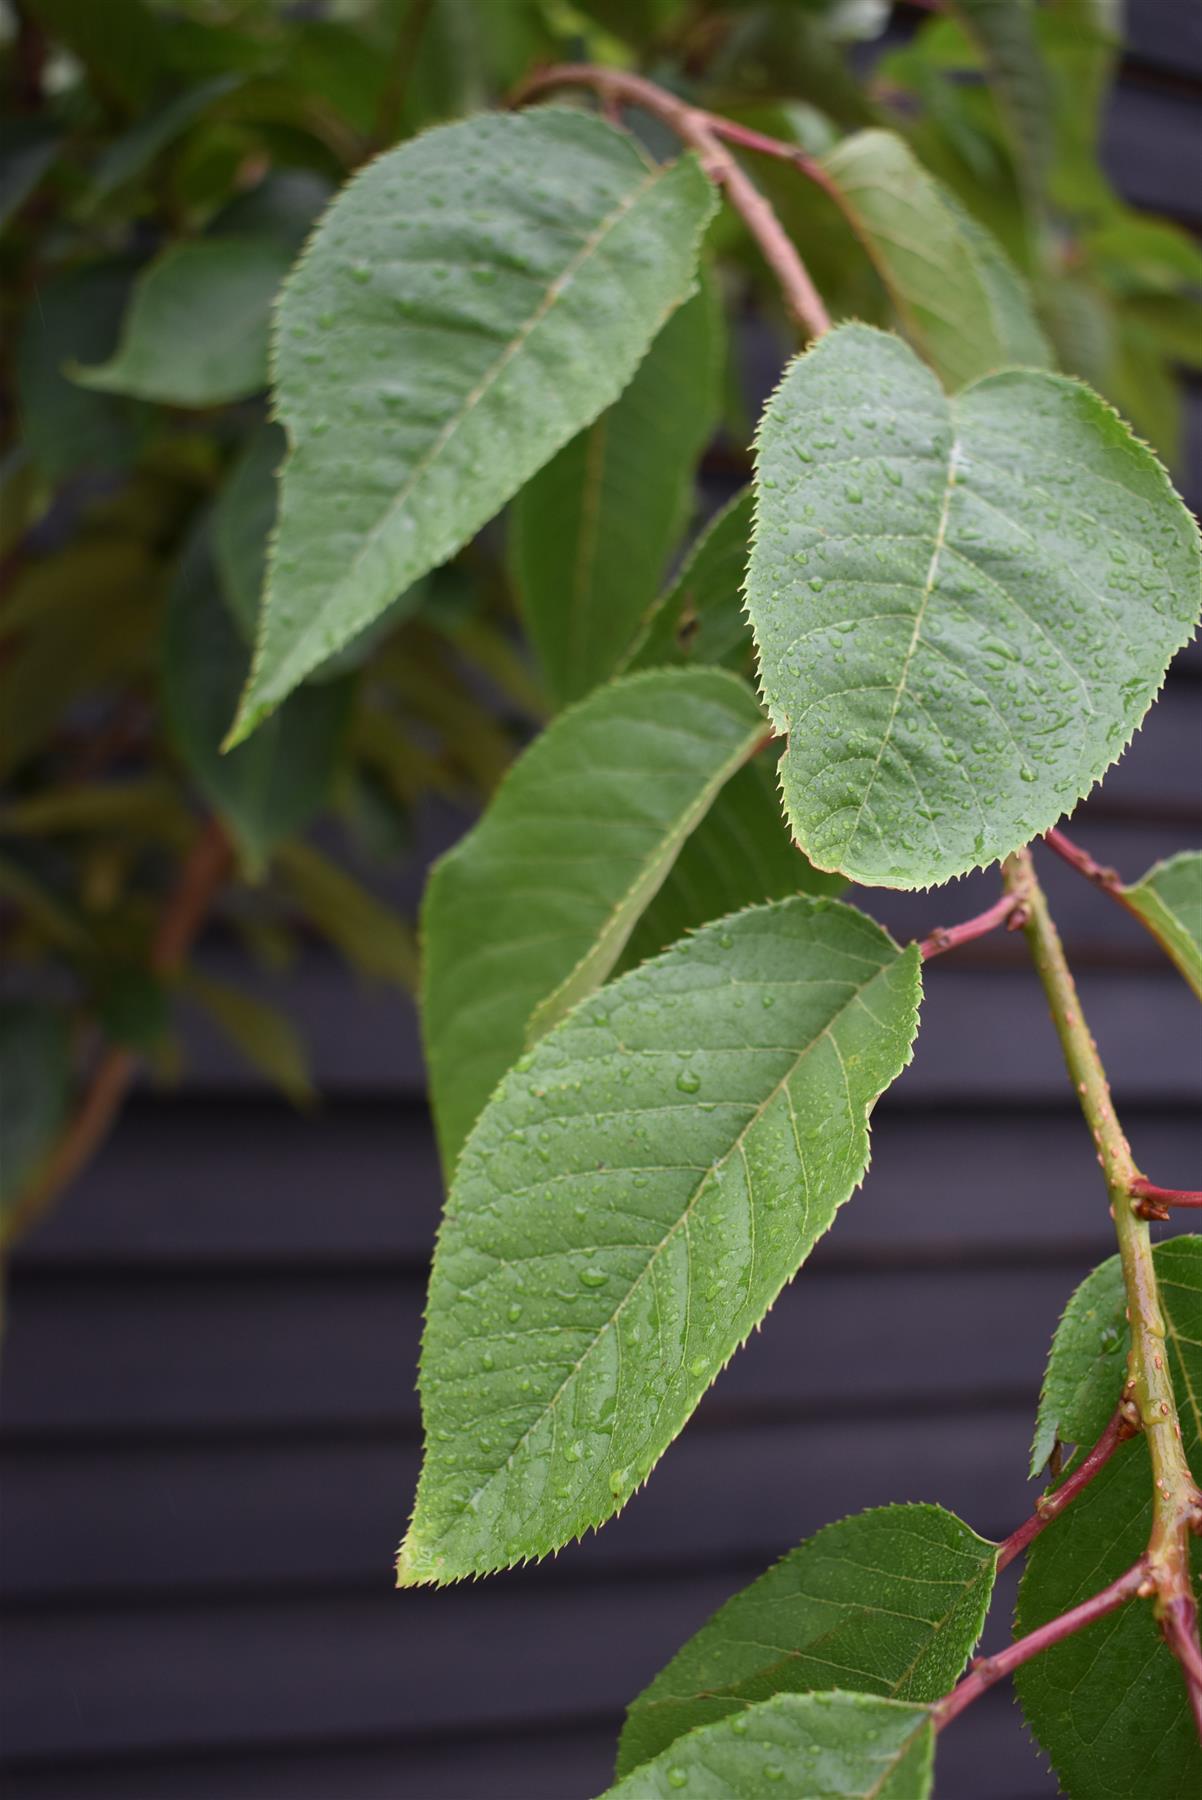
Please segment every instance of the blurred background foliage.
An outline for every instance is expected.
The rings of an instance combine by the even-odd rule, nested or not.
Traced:
[[[436,796],[471,814],[572,682],[521,616],[515,553],[493,527],[324,667],[243,747],[219,754],[251,654],[283,445],[267,401],[272,299],[326,201],[364,159],[430,125],[497,103],[539,63],[580,59],[636,68],[686,96],[820,156],[865,126],[898,133],[938,183],[932,205],[992,230],[1027,280],[1059,365],[1092,381],[1173,465],[1181,432],[1174,366],[1202,363],[1202,258],[1184,231],[1123,204],[1097,161],[1099,121],[1122,27],[1116,0],[891,7],[880,0],[45,0],[8,0],[0,9],[0,277],[3,287],[0,496],[0,944],[0,1243],[17,1238],[53,1194],[139,1065],[166,1082],[181,1068],[180,1005],[197,1007],[297,1104],[311,1100],[305,1045],[284,1013],[190,965],[189,947],[207,919],[278,969],[315,933],[366,978],[409,986],[415,979],[415,927],[388,899],[423,804]],[[670,567],[704,515],[746,479],[754,406],[793,343],[769,280],[736,217],[721,213],[709,244],[722,308],[698,302],[712,382],[699,381],[699,479],[671,521]],[[940,267],[892,266],[886,231],[860,236],[822,187],[765,158],[754,170],[804,254],[833,315],[937,331]],[[673,148],[654,122],[627,115],[653,155]],[[720,660],[747,656],[737,636]]]

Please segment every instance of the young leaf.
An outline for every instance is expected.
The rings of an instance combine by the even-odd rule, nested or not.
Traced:
[[[1151,1606],[1137,1601],[1036,1657],[1017,1672],[1014,1680],[1027,1723],[1051,1761],[1064,1793],[1087,1800],[1103,1795],[1147,1794],[1184,1800],[1202,1788],[1202,1756],[1180,1668],[1161,1639]],[[1152,1477],[1146,1441],[1142,1433],[1120,1448],[1091,1483],[1033,1543],[1019,1594],[1015,1634],[1028,1633],[1117,1579],[1146,1549],[1151,1520]],[[1166,1353],[1179,1403],[1184,1447],[1196,1477],[1202,1472],[1202,1237],[1182,1237],[1158,1245],[1154,1254],[1166,1329]],[[1114,1355],[1110,1407],[1117,1403],[1125,1375],[1123,1355]],[[1195,1539],[1195,1585],[1202,1574],[1202,1548]]]
[[[887,888],[935,884],[1012,852],[1067,813],[1127,744],[1198,617],[1200,560],[1197,529],[1155,458],[1089,389],[1067,378],[1036,371],[1001,372],[949,398],[914,353],[895,336],[850,324],[834,330],[793,363],[763,416],[758,449],[757,534],[746,583],[767,709],[790,742],[782,762],[782,800],[797,841],[817,865]]]
[[[451,1169],[464,1138],[502,1074],[522,1052],[534,1009],[551,1003],[539,1024],[544,1029],[609,976],[641,914],[664,880],[679,850],[718,792],[765,735],[765,723],[746,684],[720,671],[650,673],[604,688],[559,717],[513,766],[481,821],[431,873],[423,908],[424,969],[422,1012],[432,1100],[445,1167]]]
[[[1127,903],[1135,909],[1195,992],[1202,998],[1202,852],[1186,852],[1156,864],[1140,881],[1124,890]]]
[[[909,337],[949,388],[958,387],[1001,367],[1017,365],[1048,367],[1052,357],[1021,281],[999,245],[922,166],[901,138],[889,131],[868,130],[845,139],[822,160],[840,204],[867,249],[888,288]]]
[[[751,541],[754,499],[750,486],[734,497],[708,524],[691,549],[674,581],[652,606],[623,665],[631,670],[684,662],[705,663],[737,668],[749,661],[748,629],[742,603],[742,589]]]
[[[224,756],[218,746],[245,671],[248,653],[218,589],[208,531],[202,524],[185,550],[169,595],[164,642],[163,699],[173,740],[197,785],[228,824],[250,868],[260,871],[278,843],[307,825],[324,803],[344,741],[349,717],[350,689],[346,683],[304,687],[253,741]]]
[[[860,1693],[836,1691],[801,1694],[784,1693],[689,1733],[607,1791],[601,1800],[678,1800],[681,1793],[698,1795],[700,1800],[847,1800],[927,1800],[931,1790],[935,1737],[927,1708]]]
[[[1113,1412],[1121,1389],[1129,1338],[1125,1314],[1126,1297],[1120,1260],[1115,1255],[1096,1267],[1075,1290],[1056,1329],[1041,1392],[1029,1470],[1033,1479],[1043,1471],[1057,1441],[1087,1450],[1096,1443]]]
[[[997,1550],[944,1508],[914,1504],[879,1507],[826,1526],[723,1606],[629,1707],[616,1762],[619,1777],[660,1753],[685,1734],[779,1693],[806,1693],[833,1686],[913,1702],[934,1702],[952,1688],[981,1633],[995,1578]]]
[[[519,494],[512,512],[512,553],[525,620],[553,699],[559,706],[580,697],[613,674],[659,584],[690,494],[695,463],[713,425],[717,402],[717,338],[721,320],[712,293],[703,290],[679,308],[656,338],[631,381],[613,405],[551,460]]]
[[[311,669],[380,613],[402,590],[457,551],[552,455],[617,399],[660,327],[693,286],[700,237],[715,207],[714,192],[693,157],[649,168],[630,139],[594,117],[555,107],[526,114],[482,116],[436,129],[365,166],[328,211],[280,298],[276,402],[290,442],[259,655],[234,732],[242,736]]]
[[[581,1004],[504,1078],[461,1153],[432,1272],[420,1379],[427,1448],[413,1519],[397,1564],[401,1585],[452,1580],[546,1554],[613,1515],[645,1479],[723,1365],[759,1321],[862,1178],[868,1159],[868,1113],[910,1058],[922,981],[916,946],[901,952],[874,922],[836,901],[797,898],[748,910],[710,926]]]
[[[73,369],[73,378],[85,387],[183,407],[205,407],[242,399],[261,390],[267,382],[267,336],[271,304],[292,258],[275,239],[229,238],[178,244],[167,249],[142,273],[134,289],[117,353],[107,364]]]

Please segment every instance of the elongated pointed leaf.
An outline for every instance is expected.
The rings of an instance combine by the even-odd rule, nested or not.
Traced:
[[[420,1381],[427,1449],[414,1515],[397,1567],[400,1583],[444,1582],[545,1554],[614,1514],[644,1480],[719,1370],[758,1322],[864,1175],[871,1106],[909,1060],[921,987],[917,948],[900,951],[876,924],[837,901],[798,898],[749,910],[712,925],[584,1002],[507,1075],[463,1148],[431,1277]]]
[[[1030,1460],[1030,1474],[1036,1478],[1045,1467],[1057,1442],[1087,1450],[1097,1441],[1113,1412],[1124,1375],[1129,1336],[1125,1316],[1125,1292],[1120,1259],[1115,1255],[1097,1267],[1075,1290],[1056,1329],[1042,1387]]]
[[[423,904],[423,1022],[434,1110],[445,1166],[450,1170],[464,1138],[497,1082],[521,1053],[537,1007],[544,1009],[537,1026],[543,1030],[607,978],[684,842],[722,787],[765,734],[765,723],[748,687],[731,675],[707,671],[646,674],[603,689],[557,719],[514,766],[479,825],[433,870]]]
[[[601,1800],[678,1800],[682,1792],[707,1800],[861,1800],[925,1800],[931,1791],[935,1737],[927,1708],[853,1692],[831,1691],[801,1695],[782,1694],[690,1733],[608,1790]]]
[[[1124,890],[1127,901],[1136,910],[1195,992],[1202,998],[1202,853],[1188,852],[1158,863],[1140,881]]]
[[[454,553],[558,450],[617,398],[668,315],[692,290],[700,237],[716,201],[694,158],[649,168],[630,139],[592,116],[551,107],[526,115],[484,116],[434,130],[369,164],[334,202],[282,293],[275,372],[278,410],[290,440],[259,655],[235,731],[243,735],[313,667],[378,615],[403,589]]]
[[[1051,1761],[1063,1791],[1077,1800],[1145,1794],[1168,1800],[1190,1800],[1202,1787],[1202,1756],[1180,1668],[1164,1644],[1149,1603],[1136,1601],[1033,1659],[1015,1674],[1015,1685],[1028,1724]],[[1033,1543],[1020,1589],[1015,1634],[1028,1633],[1118,1578],[1146,1549],[1151,1522],[1152,1473],[1144,1432],[1120,1447],[1096,1478]],[[1157,1246],[1154,1255],[1166,1328],[1166,1353],[1178,1402],[1183,1444],[1196,1479],[1202,1476],[1202,1237],[1182,1237]],[[1117,1403],[1125,1376],[1124,1355],[1114,1355],[1109,1407]],[[1196,1538],[1193,1559],[1195,1590],[1202,1582],[1202,1544]],[[1145,1429],[1169,1429],[1152,1420]]]
[[[291,259],[286,248],[273,238],[233,237],[171,246],[144,271],[134,289],[117,353],[107,364],[75,368],[73,377],[84,387],[185,407],[205,407],[245,398],[266,386],[268,326],[271,306]]]
[[[720,317],[713,294],[702,290],[677,311],[661,331],[628,386],[613,405],[548,463],[520,493],[512,511],[513,557],[524,616],[553,699],[560,705],[578,698],[614,673],[658,587],[683,520],[698,457],[713,425],[717,408]]]
[[[1053,145],[1053,95],[1036,36],[1034,0],[950,0],[949,9],[982,53],[989,83],[1006,127],[1020,183],[1032,208],[1039,208]]]
[[[69,1023],[66,1014],[31,1001],[6,1000],[0,1004],[0,1139],[4,1145],[0,1160],[0,1219],[38,1172],[53,1146],[65,1119],[69,1099],[71,1068]]]
[[[1052,357],[1022,282],[998,244],[922,166],[902,138],[888,131],[869,130],[845,139],[822,160],[839,201],[888,287],[908,336],[950,389],[1001,368],[1016,365],[1048,367]]]
[[[826,1526],[722,1607],[630,1706],[619,1746],[617,1774],[624,1775],[688,1733],[780,1693],[806,1693],[834,1687],[912,1702],[934,1702],[952,1688],[980,1635],[995,1580],[997,1549],[948,1512],[935,1505],[897,1505],[870,1510]]]
[[[757,532],[746,585],[768,711],[790,740],[782,765],[782,796],[794,835],[815,864],[879,886],[916,887],[946,880],[1016,850],[1073,808],[1129,741],[1196,620],[1200,600],[1198,531],[1157,460],[1087,387],[1060,376],[1020,370],[985,378],[951,399],[901,340],[862,325],[839,327],[792,364],[766,412],[759,438]]]
[[[749,661],[749,634],[741,596],[751,541],[754,499],[750,486],[734,497],[710,522],[690,551],[674,581],[649,611],[625,665],[631,670],[668,664],[694,662],[737,668]]]

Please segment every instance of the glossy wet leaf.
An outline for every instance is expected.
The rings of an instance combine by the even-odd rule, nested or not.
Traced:
[[[249,867],[260,871],[279,842],[306,827],[326,800],[345,738],[351,697],[347,683],[304,687],[253,741],[223,755],[220,740],[247,668],[248,651],[219,592],[208,531],[200,528],[183,554],[169,597],[164,641],[163,700],[174,745],[207,801],[227,822]]]
[[[743,606],[742,591],[751,541],[754,499],[750,486],[735,496],[707,525],[690,550],[674,580],[647,613],[625,666],[631,670],[677,663],[704,663],[739,669],[749,663],[749,630]]]
[[[141,274],[133,290],[116,354],[106,364],[75,367],[73,376],[84,387],[183,407],[206,407],[248,397],[266,387],[268,328],[271,305],[292,258],[276,239],[230,238],[178,244],[167,249]]]
[[[432,871],[423,908],[423,1024],[434,1111],[445,1167],[452,1168],[461,1143],[499,1079],[521,1053],[532,1025],[542,1031],[608,976],[687,837],[765,732],[765,722],[747,685],[721,671],[653,672],[606,687],[560,716],[514,765],[481,821]]]
[[[1202,998],[1202,853],[1185,852],[1155,865],[1139,882],[1125,889],[1126,900],[1137,912],[1197,994]]]
[[[1202,1785],[1202,1757],[1180,1669],[1161,1640],[1150,1603],[1135,1601],[1040,1655],[1016,1673],[1015,1684],[1027,1723],[1051,1762],[1063,1791],[1075,1800],[1126,1800],[1133,1794],[1157,1795],[1157,1800],[1191,1800]],[[1143,1433],[1121,1446],[1090,1484],[1032,1544],[1019,1594],[1015,1632],[1025,1634],[1117,1579],[1145,1550],[1151,1522],[1151,1466]],[[1185,1450],[1196,1479],[1202,1475],[1202,1238],[1190,1236],[1158,1244],[1154,1255],[1167,1331],[1166,1352],[1176,1394]],[[1110,1406],[1116,1405],[1124,1377],[1124,1356],[1115,1355]],[[1195,1538],[1193,1556],[1195,1589],[1202,1578],[1202,1542]]]
[[[1092,1271],[1073,1293],[1056,1329],[1043,1382],[1030,1458],[1030,1475],[1037,1478],[1046,1466],[1057,1441],[1088,1451],[1097,1442],[1115,1409],[1125,1374],[1129,1337],[1125,1313],[1126,1299],[1120,1260],[1114,1255]]]
[[[560,705],[579,698],[614,673],[657,591],[690,499],[695,465],[717,414],[720,317],[714,294],[704,290],[680,307],[657,336],[630,382],[615,403],[536,474],[517,497],[511,514],[512,554],[524,617],[552,699]]]
[[[0,1143],[0,1215],[20,1196],[27,1183],[36,1176],[55,1141],[66,1116],[69,1098],[70,1044],[67,1015],[32,1001],[12,999],[0,1002]]]
[[[505,1076],[462,1150],[430,1282],[420,1379],[426,1454],[412,1523],[398,1559],[400,1583],[444,1582],[541,1556],[602,1523],[626,1502],[688,1419],[705,1389],[764,1314],[862,1178],[868,1159],[868,1113],[911,1056],[921,986],[917,948],[902,951],[868,918],[834,900],[795,898],[721,920],[588,998]]]
[[[693,158],[648,167],[629,138],[595,118],[556,107],[521,115],[485,115],[434,130],[365,166],[328,211],[281,297],[275,372],[277,409],[290,445],[260,653],[236,728],[244,734],[310,670],[379,614],[401,591],[452,555],[555,453],[619,396],[664,321],[693,288],[700,236],[715,206],[714,192]]]
[[[1089,388],[1038,370],[1003,372],[950,397],[902,340],[861,325],[839,327],[793,363],[765,412],[759,435],[757,534],[746,583],[766,706],[789,742],[782,764],[783,802],[795,836],[813,862],[871,884],[910,888],[936,883],[1009,854],[1067,814],[1125,747],[1158,690],[1171,657],[1192,633],[1200,605],[1198,530],[1154,457]]]
[[[935,1702],[955,1684],[982,1631],[995,1577],[997,1549],[950,1513],[935,1505],[897,1505],[873,1509],[828,1525],[788,1554],[718,1611],[630,1706],[617,1757],[619,1777],[691,1732],[779,1693],[806,1693],[834,1687],[914,1702]]]
[[[1048,367],[1052,357],[1022,281],[995,240],[919,162],[902,138],[891,132],[870,129],[845,139],[822,160],[842,205],[888,288],[908,337],[949,388],[955,388],[997,369],[1014,365]]]
[[[700,1800],[867,1800],[925,1800],[931,1791],[935,1738],[927,1708],[854,1692],[830,1691],[804,1694],[780,1694],[739,1713],[693,1731],[618,1782],[601,1800]]]

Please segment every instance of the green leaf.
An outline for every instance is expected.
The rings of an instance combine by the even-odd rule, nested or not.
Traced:
[[[1124,1800],[1135,1794],[1156,1795],[1158,1800],[1190,1800],[1202,1786],[1202,1756],[1179,1666],[1162,1641],[1150,1604],[1135,1601],[1039,1655],[1015,1673],[1015,1683],[1026,1720],[1052,1764],[1064,1792],[1081,1800]],[[1121,1445],[1090,1484],[1032,1544],[1018,1599],[1015,1634],[1027,1634],[1117,1579],[1146,1549],[1151,1522],[1152,1473],[1144,1433]],[[1166,1352],[1179,1406],[1184,1448],[1196,1477],[1202,1473],[1202,1237],[1181,1237],[1156,1246],[1154,1256],[1167,1332]],[[1117,1403],[1125,1375],[1124,1356],[1114,1355],[1110,1407]],[[1195,1538],[1193,1557],[1195,1587],[1202,1578],[1202,1544]]]
[[[67,1113],[70,1076],[69,1036],[65,1016],[43,1005],[27,1001],[10,1000],[0,1003],[0,1144],[0,1212],[14,1202],[35,1175],[55,1141]]]
[[[173,742],[203,794],[227,822],[251,871],[260,871],[279,842],[305,827],[323,806],[345,738],[351,691],[346,683],[304,687],[252,742],[222,755],[220,740],[246,669],[248,653],[219,592],[208,530],[202,522],[183,554],[169,597],[164,642],[163,698]]]
[[[1014,851],[1069,812],[1128,743],[1199,615],[1198,531],[1155,458],[1091,390],[1068,378],[1035,371],[1005,371],[948,398],[928,370],[900,340],[862,325],[835,329],[791,365],[763,417],[758,446],[757,535],[746,582],[766,706],[778,729],[791,734],[781,770],[784,806],[796,839],[817,866],[890,888],[940,883]]]
[[[295,1105],[302,1106],[312,1103],[314,1091],[304,1044],[290,1019],[279,1010],[233,986],[192,972],[185,980],[185,989],[247,1060],[264,1075]]]
[[[554,457],[519,494],[512,513],[512,554],[525,620],[553,699],[560,705],[580,697],[613,674],[658,588],[690,496],[695,464],[714,423],[718,398],[718,313],[713,295],[705,290],[679,308],[655,340],[627,388],[607,411]]]
[[[213,104],[238,86],[244,78],[240,72],[225,72],[180,93],[141,115],[131,127],[111,144],[96,164],[93,182],[93,194],[102,199],[141,174]]]
[[[908,336],[948,387],[958,387],[1001,367],[1020,365],[1048,367],[1052,357],[1021,280],[996,241],[918,161],[902,139],[889,131],[869,130],[847,138],[822,160],[840,203],[888,287]]]
[[[922,979],[916,946],[901,952],[874,922],[836,901],[795,898],[720,920],[581,1004],[504,1078],[461,1153],[431,1276],[420,1383],[427,1445],[414,1516],[397,1564],[400,1584],[441,1583],[542,1555],[603,1522],[629,1499],[691,1414],[707,1386],[762,1317],[862,1178],[868,1159],[868,1113],[910,1058]]]
[[[34,458],[47,475],[57,479],[84,468],[123,468],[133,461],[144,437],[150,413],[141,403],[83,389],[64,372],[69,364],[103,361],[114,349],[133,280],[133,269],[125,262],[109,261],[84,265],[39,285],[36,300],[27,313],[17,341],[15,374],[23,435]]]
[[[450,1171],[468,1131],[497,1082],[520,1054],[537,1007],[542,1030],[609,976],[641,914],[664,880],[680,847],[722,787],[765,734],[765,723],[746,684],[720,671],[644,674],[604,688],[559,717],[513,766],[479,824],[434,868],[426,892],[421,919],[425,954],[422,1011],[432,1099],[444,1165]]]
[[[230,238],[172,245],[148,266],[135,285],[116,355],[104,365],[75,368],[73,378],[85,387],[183,407],[205,407],[242,399],[263,389],[267,382],[267,339],[271,304],[292,258],[275,239]]]
[[[147,106],[162,65],[162,37],[159,22],[143,0],[106,0],[98,7],[94,0],[28,0],[27,10],[51,38],[68,48],[81,61],[100,93],[133,110]]]
[[[630,1706],[619,1746],[618,1776],[658,1755],[685,1734],[779,1693],[806,1693],[833,1686],[913,1702],[934,1702],[952,1688],[981,1633],[995,1578],[997,1549],[940,1506],[915,1504],[879,1507],[824,1527],[723,1606]]]
[[[55,158],[62,136],[58,128],[39,118],[14,117],[0,120],[0,228],[5,227],[39,183]]]
[[[1126,903],[1136,911],[1196,993],[1202,998],[1202,852],[1184,852],[1157,864],[1137,883],[1123,890]]]
[[[734,497],[708,524],[692,546],[672,584],[653,603],[623,666],[631,670],[687,662],[719,665],[737,670],[749,662],[748,629],[741,596],[752,534],[754,498],[750,485]]]
[[[1039,208],[1053,145],[1053,107],[1051,90],[1036,36],[1034,0],[949,0],[949,12],[958,20],[983,57],[987,76],[1007,131],[1011,151],[1029,206]]]
[[[688,1734],[606,1792],[601,1800],[678,1800],[681,1792],[706,1800],[844,1800],[924,1800],[930,1795],[935,1739],[927,1708],[857,1693],[836,1691],[805,1694],[785,1693]]]
[[[370,978],[387,981],[411,992],[417,986],[417,956],[412,929],[391,907],[308,844],[292,841],[280,846],[273,862],[298,905],[320,932],[334,944],[352,968]]]
[[[1125,1314],[1125,1291],[1120,1260],[1115,1255],[1098,1266],[1075,1290],[1056,1329],[1042,1388],[1030,1458],[1030,1473],[1033,1479],[1044,1470],[1057,1442],[1088,1450],[1097,1442],[1114,1411],[1124,1375],[1129,1336]]]
[[[452,555],[560,448],[618,397],[662,324],[692,289],[701,234],[715,207],[714,192],[693,158],[649,168],[629,138],[592,116],[553,107],[521,115],[483,116],[432,131],[367,165],[328,211],[280,298],[276,405],[290,442],[260,653],[234,732],[241,737],[313,667],[377,616],[405,588]]]

